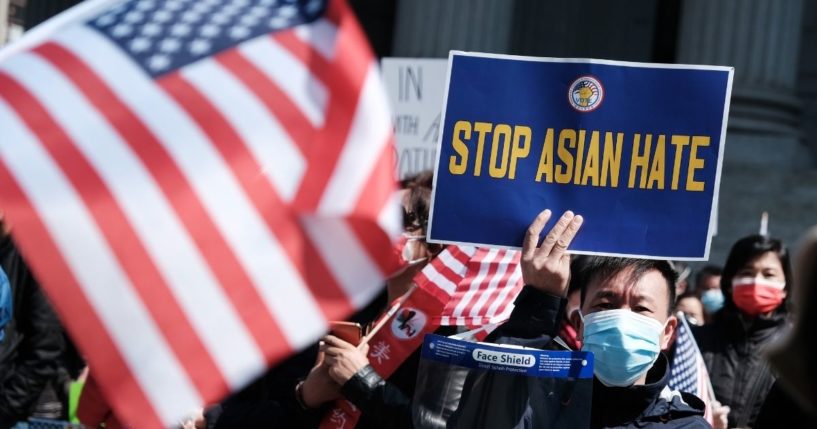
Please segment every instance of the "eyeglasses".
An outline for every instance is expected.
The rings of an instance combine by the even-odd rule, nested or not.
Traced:
[[[404,231],[408,232],[412,232],[424,229],[426,221],[419,216],[416,212],[412,211],[407,211],[404,207],[403,212],[403,225]]]

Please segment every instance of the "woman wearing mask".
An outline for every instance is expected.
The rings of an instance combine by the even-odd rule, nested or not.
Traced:
[[[420,356],[419,347],[386,379],[376,372],[368,360],[368,345],[361,348],[356,347],[332,335],[323,338],[321,349],[325,357],[296,388],[296,397],[300,406],[306,413],[307,420],[326,416],[332,405],[331,399],[345,398],[357,407],[362,414],[356,428],[408,428],[412,426],[411,404]],[[401,263],[387,280],[387,302],[392,303],[412,288],[414,278],[428,262],[442,251],[442,246],[425,242],[433,179],[432,172],[426,172],[403,181],[404,234],[395,249]],[[439,327],[435,333],[447,335],[455,333],[457,329],[450,327]],[[302,427],[312,426],[312,422],[305,421]]]
[[[775,381],[775,376],[764,356],[765,349],[788,327],[786,303],[792,280],[788,251],[780,241],[766,236],[754,235],[740,240],[732,247],[721,276],[721,288],[725,297],[723,308],[713,316],[712,322],[696,330],[696,336],[710,375],[716,399],[731,410],[728,416],[728,427],[750,428],[754,426],[759,412]]]

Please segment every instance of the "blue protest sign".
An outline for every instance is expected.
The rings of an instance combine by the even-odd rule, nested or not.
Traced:
[[[474,369],[479,369],[514,374],[522,374],[533,377],[560,378],[571,378],[588,379],[593,377],[593,354],[589,352],[540,350],[502,345],[470,342],[427,333],[424,339],[421,355],[423,359]]]
[[[429,231],[429,241],[520,248],[527,227],[539,211],[549,207],[557,216],[569,209],[586,218],[581,231],[570,246],[571,252],[676,259],[708,259],[711,226],[716,215],[713,202],[717,200],[733,71],[730,67],[651,64],[579,59],[534,58],[459,52],[451,52]]]

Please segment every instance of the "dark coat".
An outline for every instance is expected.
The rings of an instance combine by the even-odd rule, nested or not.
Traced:
[[[692,394],[671,391],[668,387],[669,371],[666,357],[662,354],[648,373],[646,385],[625,387],[606,387],[594,378],[591,412],[591,428],[710,428],[704,417],[704,403]],[[520,345],[543,349],[552,348],[551,341],[558,333],[558,324],[566,302],[565,299],[541,292],[527,285],[516,300],[514,310],[508,322],[496,330],[489,340],[499,343]],[[516,427],[529,427],[520,422]]]
[[[51,306],[17,250],[10,237],[0,238],[0,264],[8,276],[12,291],[13,301],[13,313],[12,318],[5,331],[6,337],[0,345],[0,429],[8,427],[18,420],[24,420],[31,414],[45,386],[56,377],[65,346],[62,328]]]
[[[726,307],[715,315],[713,322],[693,330],[707,367],[717,400],[731,409],[728,418],[729,427],[753,427],[766,398],[775,382],[775,377],[768,362],[763,355],[768,345],[787,329],[786,314],[775,313],[769,318],[758,317],[751,321],[745,319],[735,307]]]

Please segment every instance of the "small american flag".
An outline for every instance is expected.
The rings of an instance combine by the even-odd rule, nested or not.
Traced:
[[[466,246],[449,246],[424,269],[415,280],[419,287],[430,288],[447,296],[447,305],[438,319],[442,326],[462,326],[475,327],[500,322],[507,319],[513,309],[513,302],[521,290],[523,285],[519,263],[520,256],[519,251],[477,248]]]
[[[691,393],[703,400],[706,405],[707,418],[711,418],[711,402],[714,398],[707,369],[694,337],[683,313],[679,313],[676,339],[674,345],[675,349],[671,365],[668,385],[670,389]]]
[[[194,409],[246,384],[267,366],[308,345],[327,330],[327,321],[341,319],[373,298],[390,266],[390,237],[400,231],[399,206],[395,203],[390,117],[374,59],[349,7],[341,0],[92,0],[84,3],[36,29],[0,55],[0,206],[14,226],[13,234],[121,419],[132,427],[166,427]]]

